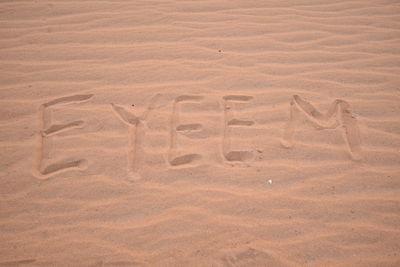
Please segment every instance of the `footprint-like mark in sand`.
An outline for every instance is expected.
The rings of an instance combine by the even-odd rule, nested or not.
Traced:
[[[49,156],[52,140],[52,136],[56,135],[62,132],[77,128],[83,127],[85,121],[79,120],[62,124],[52,124],[52,112],[51,108],[60,105],[74,104],[87,101],[94,96],[92,94],[87,94],[83,95],[75,95],[58,98],[43,104],[40,107],[41,124],[38,149],[36,160],[36,165],[34,171],[35,176],[41,179],[45,179],[58,172],[71,169],[82,170],[86,168],[87,164],[87,159],[67,159],[46,165],[45,162],[50,156]]]
[[[334,129],[341,126],[342,133],[348,148],[349,153],[353,160],[361,160],[361,147],[360,134],[356,118],[352,114],[350,110],[350,105],[345,101],[338,99],[333,102],[329,108],[326,114],[322,114],[312,105],[308,102],[302,99],[298,95],[294,95],[290,103],[290,119],[283,133],[281,141],[282,146],[289,148],[293,146],[293,137],[298,125],[299,117],[301,113],[311,122],[313,126],[319,129]]]
[[[112,108],[114,112],[117,116],[124,124],[128,126],[129,130],[128,163],[128,171],[133,180],[140,180],[141,178],[139,171],[140,166],[145,156],[145,153],[142,144],[145,137],[146,121],[149,115],[156,107],[157,102],[162,95],[158,94],[151,98],[148,108],[145,111],[141,116],[136,116],[129,111],[125,108],[111,103]]]
[[[180,124],[180,120],[179,116],[180,112],[180,104],[184,102],[193,103],[199,103],[203,98],[202,96],[194,95],[183,95],[177,97],[174,102],[170,124],[170,144],[168,156],[168,161],[171,166],[180,166],[194,163],[202,158],[200,154],[194,153],[187,154],[183,155],[178,155],[178,133],[196,131],[202,130],[202,125],[197,123],[193,124]]]
[[[253,160],[254,156],[253,152],[249,151],[232,151],[231,147],[232,139],[231,135],[232,127],[246,127],[254,125],[254,121],[244,120],[234,118],[234,114],[232,106],[232,103],[238,102],[239,103],[246,103],[250,102],[253,98],[252,96],[242,95],[227,95],[223,97],[224,117],[223,127],[222,150],[223,156],[227,161],[232,162],[243,162]]]

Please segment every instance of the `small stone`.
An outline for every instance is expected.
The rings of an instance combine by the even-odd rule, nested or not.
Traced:
[[[272,179],[268,179],[267,182],[270,184],[272,184]]]

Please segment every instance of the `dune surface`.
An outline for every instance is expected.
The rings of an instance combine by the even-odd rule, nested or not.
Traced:
[[[89,1],[0,1],[0,266],[400,266],[400,2],[396,0],[354,1],[297,0],[271,1],[249,0],[144,0],[130,1],[88,0]]]

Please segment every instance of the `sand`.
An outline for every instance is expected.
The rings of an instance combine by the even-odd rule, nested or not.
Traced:
[[[115,1],[22,1],[1,1],[0,15],[0,266],[400,266],[400,2],[396,0],[354,1],[292,0],[173,1],[169,0]]]

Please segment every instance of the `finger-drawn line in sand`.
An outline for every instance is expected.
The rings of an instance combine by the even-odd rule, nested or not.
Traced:
[[[232,107],[232,103],[245,103],[250,102],[253,98],[252,96],[242,95],[227,95],[223,97],[224,119],[223,127],[222,150],[223,155],[225,159],[230,162],[234,162],[237,161],[242,162],[251,160],[254,157],[253,152],[249,151],[233,150],[231,148],[232,137],[231,136],[232,127],[237,126],[252,126],[254,123],[254,121],[246,120],[241,120],[234,117],[234,113]]]
[[[191,95],[183,95],[177,97],[174,101],[171,119],[170,138],[170,144],[168,156],[168,161],[171,166],[179,166],[192,163],[201,159],[201,155],[195,153],[182,155],[178,155],[178,148],[177,141],[178,133],[183,132],[187,132],[200,130],[203,126],[200,124],[180,124],[179,113],[180,115],[180,103],[185,102],[193,103],[197,103],[203,99],[203,96]]]
[[[345,101],[338,99],[333,102],[325,115],[321,113],[312,105],[308,102],[302,99],[298,95],[294,95],[290,103],[290,118],[286,127],[284,130],[281,142],[282,146],[289,148],[293,146],[293,137],[298,125],[300,112],[304,114],[307,120],[311,122],[313,126],[319,129],[335,129],[340,126],[350,155],[352,159],[357,160],[361,159],[360,134],[356,118],[352,114],[350,110],[350,105]]]
[[[151,112],[156,108],[156,104],[161,95],[157,94],[158,95],[153,96],[148,107],[141,116],[136,116],[129,111],[122,107],[111,103],[112,108],[114,112],[117,116],[124,124],[128,126],[129,130],[129,146],[127,154],[128,154],[128,171],[132,179],[136,181],[141,179],[138,169],[145,155],[142,145],[144,138],[145,138],[146,120]]]
[[[12,261],[0,262],[0,266],[16,266],[27,265],[33,263],[37,261],[36,259],[26,259],[22,260],[18,260]]]
[[[39,143],[36,161],[36,165],[34,171],[35,176],[41,179],[45,179],[58,172],[73,169],[82,170],[86,167],[87,163],[86,159],[67,159],[45,166],[45,161],[50,158],[50,151],[52,143],[52,136],[56,135],[62,132],[77,128],[83,127],[85,121],[79,120],[63,124],[52,124],[52,110],[51,108],[59,105],[63,105],[79,103],[87,101],[94,95],[92,94],[87,94],[85,95],[74,95],[55,99],[41,105],[39,109],[41,120]]]

